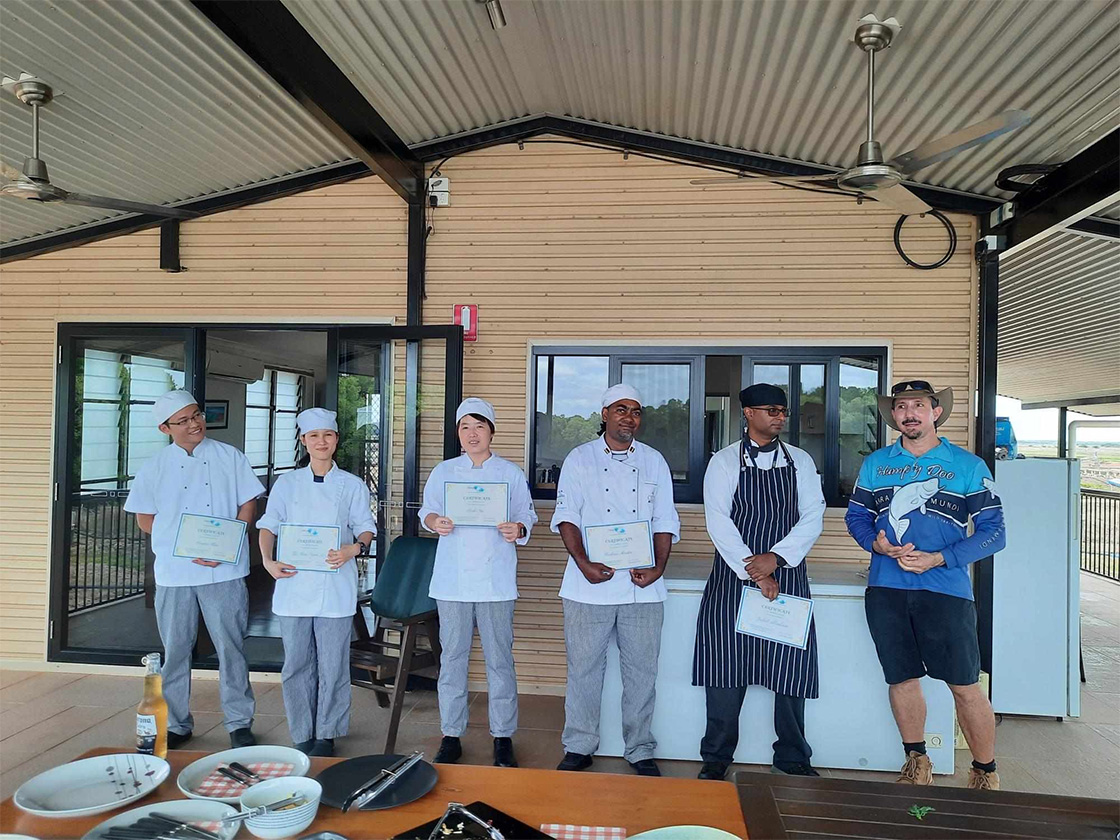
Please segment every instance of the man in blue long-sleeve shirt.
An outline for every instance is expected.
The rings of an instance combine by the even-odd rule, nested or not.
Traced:
[[[888,686],[892,710],[901,735],[906,757],[898,782],[910,784],[932,784],[932,767],[924,741],[926,709],[919,681],[925,674],[945,682],[953,692],[958,718],[973,756],[968,785],[972,789],[999,789],[994,757],[995,721],[990,702],[979,684],[979,654],[975,612],[968,565],[1001,550],[1006,542],[1001,504],[985,462],[936,434],[952,410],[952,389],[936,390],[924,379],[901,382],[877,399],[886,423],[902,433],[894,444],[872,453],[864,461],[845,516],[849,533],[872,557],[865,605],[868,624]]]

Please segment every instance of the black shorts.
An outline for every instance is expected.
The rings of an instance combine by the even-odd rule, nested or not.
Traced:
[[[952,685],[971,685],[979,681],[980,662],[975,604],[971,600],[924,590],[909,590],[870,586],[865,593],[865,609],[868,624],[887,683],[893,685],[927,675]]]

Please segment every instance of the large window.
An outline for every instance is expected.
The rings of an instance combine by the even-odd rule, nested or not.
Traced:
[[[301,446],[295,418],[303,408],[304,376],[298,373],[265,368],[264,377],[246,386],[245,427],[244,451],[256,473],[264,479],[267,487],[271,487],[277,475],[295,469],[300,455]]]
[[[536,348],[532,360],[533,419],[530,440],[531,481],[537,498],[554,498],[561,465],[571,449],[597,435],[600,424],[600,395],[607,386],[620,382],[634,385],[642,393],[645,407],[639,439],[661,451],[670,465],[677,502],[702,502],[702,477],[709,458],[717,450],[738,440],[743,430],[737,392],[756,381],[774,384],[786,391],[791,414],[782,440],[806,450],[816,462],[829,506],[845,506],[864,457],[881,445],[883,431],[874,399],[885,381],[885,348],[648,348]]]

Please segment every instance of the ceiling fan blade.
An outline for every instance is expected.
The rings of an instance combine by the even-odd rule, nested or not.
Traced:
[[[793,176],[749,174],[693,179],[689,181],[691,185],[712,185],[743,182],[753,182],[794,183],[829,181],[836,179],[837,173],[805,176]]]
[[[22,173],[18,170],[4,163],[0,162],[0,176],[8,180],[13,181],[21,177]]]
[[[193,211],[164,206],[148,204],[108,197],[68,192],[62,200],[67,203],[86,206],[117,210],[128,212],[165,216],[171,218],[187,219],[196,218],[199,214]]]
[[[1026,125],[1032,120],[1027,112],[1019,110],[1009,110],[985,120],[944,136],[927,142],[893,159],[889,164],[904,174],[909,174],[953,156],[960,152],[993,139],[1003,134]]]
[[[905,215],[917,215],[930,212],[932,208],[919,197],[902,185],[897,185],[887,188],[864,194],[892,207]]]

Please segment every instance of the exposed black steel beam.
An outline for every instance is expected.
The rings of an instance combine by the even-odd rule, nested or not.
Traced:
[[[179,219],[167,219],[160,224],[160,269],[176,274],[182,270],[179,248]]]
[[[977,258],[979,270],[978,378],[978,402],[975,423],[975,451],[986,463],[994,477],[995,471],[998,332],[999,254],[997,250],[988,250],[983,241],[977,245]],[[977,610],[977,629],[982,669],[991,675],[993,681],[999,678],[992,673],[993,606],[993,557],[988,557],[976,562],[973,580]]]
[[[406,200],[418,198],[423,186],[423,168],[408,147],[330,57],[283,4],[274,0],[191,0],[194,6],[307,110],[337,139]]]
[[[1120,189],[1120,129],[1116,129],[1043,177],[1015,199],[1012,216],[993,226],[991,232],[1006,236],[1008,250],[1043,232],[1062,225],[1065,221],[1116,194]]]
[[[182,203],[176,206],[203,214],[215,213],[369,175],[370,169],[360,161],[353,161],[275,180]],[[14,243],[0,248],[0,263],[33,256],[158,226],[166,221],[166,217],[142,214],[118,217],[107,221],[68,230],[52,235]]]
[[[560,116],[546,115],[477,130],[453,137],[416,146],[413,150],[422,161],[434,162],[468,152],[548,134],[607,145],[620,149],[659,155],[736,170],[791,176],[831,174],[835,169],[808,163],[786,160],[723,147]],[[932,187],[907,184],[908,188],[936,209],[974,214],[986,214],[1002,204],[1001,200]]]
[[[1120,221],[1100,217],[1090,216],[1071,225],[1067,229],[1072,232],[1088,234],[1094,236],[1116,239],[1120,239]]]
[[[1120,403],[1120,392],[1098,396],[1063,399],[1022,404],[1021,409],[1027,410],[1097,405]]]
[[[424,272],[426,253],[426,208],[422,202],[410,202],[408,206],[406,308],[406,325],[411,326],[419,326],[423,324]]]
[[[1058,458],[1064,458],[1068,457],[1068,408],[1064,405],[1059,408],[1058,449]]]

